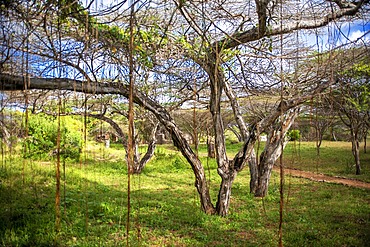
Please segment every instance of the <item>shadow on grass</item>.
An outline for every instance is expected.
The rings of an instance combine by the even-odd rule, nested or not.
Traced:
[[[55,228],[55,185],[53,177],[28,179],[24,184],[18,175],[18,171],[12,172],[2,172],[0,192],[0,205],[2,209],[0,213],[0,237],[2,246],[109,246],[120,246],[124,244],[127,214],[127,193],[125,181],[114,185],[79,177],[77,173],[68,174],[67,188],[65,194],[62,186],[61,194],[61,229],[58,233]],[[238,230],[230,223],[230,219],[213,216],[208,216],[201,212],[197,194],[189,184],[185,184],[182,178],[176,174],[172,179],[165,182],[173,186],[159,189],[136,189],[131,192],[131,224],[132,232],[130,238],[135,244],[135,225],[139,223],[142,236],[141,241],[144,246],[161,245],[190,246],[226,246],[247,244],[249,234],[247,229]],[[161,177],[142,175],[142,180],[156,180],[159,184]]]
[[[60,233],[55,230],[55,181],[52,171],[45,171],[41,165],[25,176],[25,184],[22,180],[20,167],[0,171],[0,237],[2,246],[125,246],[127,211],[127,177],[123,164],[111,162],[88,165],[81,169],[78,165],[68,166],[65,195],[63,185],[61,192],[61,212],[62,220]],[[261,202],[248,194],[248,177],[241,173],[234,185],[230,215],[224,218],[206,215],[200,209],[198,194],[195,189],[193,174],[187,169],[174,169],[172,161],[159,167],[153,167],[138,177],[132,179],[130,239],[131,245],[152,246],[277,246],[277,232],[279,195],[275,185],[277,176],[273,175],[269,195],[264,202],[265,211]],[[364,247],[369,239],[368,229],[369,225],[369,207],[365,201],[370,199],[365,192],[344,187],[310,182],[290,178],[290,197],[284,224],[286,246],[335,246],[352,244]],[[214,182],[211,189],[216,191],[219,184]]]

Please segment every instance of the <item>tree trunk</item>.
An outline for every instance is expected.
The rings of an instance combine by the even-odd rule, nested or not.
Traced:
[[[135,161],[136,161],[134,165],[134,174],[140,174],[149,160],[153,157],[156,146],[156,140],[157,142],[156,135],[156,134],[159,124],[158,122],[152,130],[149,143],[148,142],[148,147],[146,152],[144,156],[140,159],[140,154],[137,153],[139,157],[139,159],[136,158]]]
[[[275,140],[271,143],[266,143],[266,146],[264,150],[261,154],[260,156],[260,160],[258,166],[258,172],[257,187],[252,190],[256,192],[253,194],[257,197],[264,197],[266,196],[268,192],[268,188],[272,170],[273,166],[275,162],[280,156],[282,152],[282,147],[281,142],[282,140],[280,136],[277,136]]]
[[[209,190],[205,174],[204,168],[201,162],[196,155],[192,150],[184,137],[182,136],[180,131],[176,127],[172,133],[172,137],[174,144],[181,152],[187,160],[191,166],[195,176],[195,185],[197,189],[200,199],[202,210],[207,214],[215,214],[215,209],[211,201]]]
[[[317,155],[319,158],[320,154],[320,148],[322,143],[322,139],[318,140],[316,140],[316,147]]]
[[[248,163],[249,163],[250,177],[250,193],[251,193],[255,194],[258,186],[258,172],[257,159],[255,151],[253,150],[251,154],[250,159]]]
[[[367,128],[364,132],[364,144],[363,149],[364,147],[364,153],[367,153]]]
[[[215,158],[215,145],[213,140],[208,137],[207,140],[207,145],[208,157],[211,158]]]
[[[358,135],[356,131],[355,130],[351,130],[351,134],[352,136],[351,140],[352,144],[352,153],[354,157],[355,161],[356,173],[356,175],[360,175],[361,174],[360,157],[360,151],[359,153],[360,148],[359,144]]]
[[[252,188],[251,189],[256,197],[263,197],[267,196],[269,183],[273,166],[276,160],[279,158],[288,142],[285,137],[292,124],[293,124],[296,117],[300,109],[296,108],[287,113],[282,123],[278,121],[271,125],[272,126],[269,132],[264,150],[260,156],[260,160],[257,166],[258,173],[257,183],[253,184],[253,186],[257,186]],[[275,130],[273,126],[275,126]]]
[[[218,171],[221,176],[222,180],[220,186],[216,208],[217,214],[221,216],[225,216],[228,214],[228,210],[230,205],[231,191],[233,182],[238,172],[234,171],[230,171],[230,173],[225,175],[222,171]]]
[[[241,141],[248,142],[250,137],[253,133],[249,133],[248,129],[243,118],[243,116],[240,110],[240,106],[237,100],[235,93],[232,88],[228,83],[229,82],[225,82],[225,92],[229,100],[232,107],[235,118],[236,121],[240,131],[240,134],[235,132],[234,131],[232,127],[230,128],[238,137],[239,141]],[[250,193],[255,193],[255,189],[257,188],[258,182],[258,174],[256,154],[254,149],[252,148],[249,155],[248,160],[249,167],[250,173]]]
[[[210,77],[210,87],[211,91],[210,100],[210,111],[212,115],[213,121],[213,125],[215,137],[215,143],[216,159],[218,166],[217,170],[222,179],[217,203],[216,204],[216,214],[223,216],[227,215],[229,203],[231,192],[231,188],[235,175],[230,168],[230,163],[227,157],[223,122],[221,112],[221,102],[222,92],[224,85],[224,77],[221,71],[219,62],[219,56],[217,52],[215,52],[211,54],[210,53],[208,58],[210,59],[206,65],[202,64]]]

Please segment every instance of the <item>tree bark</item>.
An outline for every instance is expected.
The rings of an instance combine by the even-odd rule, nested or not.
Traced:
[[[229,161],[226,154],[226,147],[224,133],[224,129],[223,122],[221,114],[221,100],[222,92],[224,85],[224,77],[221,71],[219,62],[219,56],[216,49],[213,53],[209,54],[209,61],[207,61],[207,64],[203,64],[203,66],[209,75],[210,81],[211,94],[210,99],[210,111],[212,115],[213,120],[213,124],[215,136],[215,141],[216,159],[218,166],[218,173],[222,179],[217,202],[216,203],[216,213],[222,216],[226,216],[228,212],[229,200],[230,200],[231,190],[232,183],[235,178],[235,174],[230,170]]]
[[[351,137],[352,149],[352,153],[354,157],[355,161],[356,175],[360,175],[361,173],[360,156],[360,149],[358,135],[358,131],[355,130],[357,129],[351,129]]]
[[[142,158],[136,163],[135,164],[133,172],[135,174],[140,174],[149,160],[153,157],[156,146],[156,134],[159,124],[158,122],[152,130],[149,143],[148,142],[148,147],[146,152]]]
[[[247,142],[250,137],[251,133],[250,134],[243,118],[243,116],[240,110],[240,106],[238,102],[237,98],[232,88],[228,83],[229,82],[225,82],[225,92],[227,96],[230,101],[231,106],[233,110],[234,116],[240,131],[240,135],[244,142]],[[248,161],[250,173],[250,193],[255,193],[255,189],[257,188],[258,182],[258,178],[256,154],[254,149],[252,149],[249,156],[248,157]]]
[[[208,158],[215,158],[215,146],[214,142],[211,138],[207,137],[207,144]]]
[[[261,153],[260,158],[258,165],[258,169],[257,187],[253,189],[255,197],[264,197],[267,195],[269,183],[273,166],[275,162],[280,156],[283,150],[282,147],[282,142],[284,138],[274,130],[269,133],[265,148],[263,152]]]
[[[363,136],[364,143],[363,147],[364,151],[364,153],[367,153],[367,134],[368,130],[369,129],[365,128],[364,133],[364,138]]]
[[[250,185],[249,183],[250,193],[251,193],[255,194],[258,187],[258,170],[257,159],[255,151],[253,149],[253,151],[251,154],[250,159],[248,163],[249,164],[250,178]]]
[[[219,173],[222,179],[220,186],[216,208],[217,214],[221,216],[226,216],[228,213],[229,208],[230,204],[231,191],[233,182],[236,177],[237,173],[236,171],[231,171],[227,174],[224,174],[220,169]]]
[[[256,197],[263,197],[267,196],[269,183],[273,166],[282,153],[288,141],[284,139],[286,135],[298,114],[299,110],[300,109],[296,108],[287,113],[282,123],[278,121],[273,124],[269,132],[267,137],[267,141],[263,152],[261,153],[259,162],[257,166],[257,183],[252,184],[257,187],[251,188],[251,189]]]
[[[216,158],[218,166],[218,173],[222,179],[216,204],[216,213],[221,216],[226,216],[228,213],[230,202],[232,186],[238,172],[244,168],[253,150],[255,139],[254,135],[249,136],[246,132],[246,128],[244,123],[245,130],[242,135],[245,142],[244,146],[236,155],[232,161],[229,160],[226,154],[226,147],[223,122],[221,112],[221,98],[223,90],[227,85],[219,63],[219,55],[216,48],[214,53],[209,54],[210,61],[206,65],[202,64],[203,67],[208,74],[210,79],[211,96],[210,101],[210,109],[213,119],[213,124],[215,136]],[[237,124],[244,124],[242,120]],[[234,97],[234,103],[236,102],[236,98]],[[235,110],[240,110],[236,106]],[[237,117],[241,117],[240,112]]]

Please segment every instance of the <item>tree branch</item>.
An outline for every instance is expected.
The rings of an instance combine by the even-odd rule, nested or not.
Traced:
[[[345,16],[353,16],[358,13],[359,9],[366,4],[369,3],[369,0],[362,0],[358,2],[349,3],[345,4],[341,1],[335,1],[341,8],[335,12],[329,13],[320,19],[310,20],[302,20],[299,22],[290,22],[282,25],[281,28],[280,24],[272,26],[270,29],[263,33],[261,33],[261,28],[254,27],[244,32],[235,33],[214,43],[211,47],[222,47],[226,49],[234,48],[240,45],[248,42],[255,41],[265,36],[274,36],[282,34],[287,34],[297,30],[308,29],[312,29],[321,27],[325,26],[331,22],[335,20],[339,19]],[[263,18],[262,13],[260,18]]]

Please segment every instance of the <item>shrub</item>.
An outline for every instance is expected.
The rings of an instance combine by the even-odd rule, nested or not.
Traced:
[[[31,115],[29,119],[28,128],[28,137],[24,138],[23,143],[27,146],[27,151],[23,153],[24,156],[33,158],[48,159],[52,158],[55,153],[57,147],[58,125],[57,118],[40,114],[39,114],[37,115]],[[63,158],[69,158],[78,160],[80,155],[82,144],[81,134],[75,128],[76,121],[69,117],[68,116],[68,121],[61,123],[60,130],[60,153]]]
[[[288,132],[288,136],[291,141],[296,141],[300,139],[301,137],[300,130],[291,130]]]

